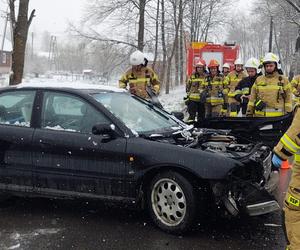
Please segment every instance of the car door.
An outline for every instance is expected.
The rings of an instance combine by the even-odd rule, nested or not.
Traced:
[[[1,189],[6,189],[18,191],[32,191],[33,183],[32,173],[33,169],[32,162],[32,157],[31,153],[33,148],[32,142],[32,138],[34,130],[31,126],[31,122],[32,110],[34,105],[35,95],[36,91],[30,90],[12,90],[8,91],[0,92],[0,181]]]
[[[33,159],[36,170],[36,184],[40,191],[49,193],[73,196],[78,196],[115,197],[125,197],[129,196],[126,187],[128,171],[126,163],[126,157],[125,153],[126,145],[126,138],[119,136],[111,140],[104,140],[104,136],[92,134],[92,126],[98,124],[111,124],[110,120],[102,113],[82,98],[72,94],[52,91],[45,91],[43,96],[40,127],[35,132],[33,138],[33,143],[36,148],[33,155]]]

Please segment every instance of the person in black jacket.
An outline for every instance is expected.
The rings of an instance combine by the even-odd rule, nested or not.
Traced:
[[[249,100],[251,92],[251,89],[256,79],[259,75],[261,75],[259,67],[260,64],[258,59],[254,58],[250,58],[246,63],[245,66],[248,76],[248,77],[242,79],[238,84],[235,90],[236,96],[235,94],[235,99],[241,103],[242,115],[244,116],[246,115],[247,107]]]

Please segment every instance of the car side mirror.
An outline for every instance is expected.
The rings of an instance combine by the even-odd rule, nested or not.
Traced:
[[[97,124],[92,127],[92,134],[97,135],[101,135],[107,140],[114,139],[116,136],[115,125],[111,124]]]
[[[178,119],[182,121],[183,121],[184,117],[184,116],[183,112],[180,112],[174,111],[170,113],[173,115]]]

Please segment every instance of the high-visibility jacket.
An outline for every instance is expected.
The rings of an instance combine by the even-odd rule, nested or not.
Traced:
[[[251,93],[251,89],[258,76],[257,74],[256,76],[252,77],[246,77],[239,82],[235,90],[236,95],[237,94],[244,95],[250,95]]]
[[[130,69],[123,75],[119,81],[119,87],[121,88],[125,88],[134,89],[134,92],[136,95],[146,99],[149,99],[149,97],[146,90],[146,86],[148,86],[156,93],[154,94],[159,94],[160,87],[160,83],[158,79],[158,77],[152,69],[148,67],[142,67],[141,70],[137,71],[137,70]]]
[[[247,110],[247,116],[266,117],[272,117],[281,116],[292,111],[292,98],[290,85],[287,78],[281,75],[277,71],[272,74],[268,75],[264,75],[257,78],[251,90],[251,94]],[[264,109],[258,108],[261,103]]]
[[[300,235],[300,182],[300,108],[296,109],[293,121],[291,125],[287,131],[282,137],[277,145],[274,149],[274,153],[283,160],[287,160],[289,157],[294,156],[294,161],[292,171],[291,179],[287,190],[285,199],[284,203],[285,221],[286,233],[289,242],[287,248],[292,250],[299,249]]]
[[[291,82],[291,86],[293,95],[293,100],[295,105],[300,104],[300,75],[296,75],[298,76],[295,76]]]
[[[223,79],[222,75],[219,75],[212,77],[210,74],[206,79],[204,86],[204,87],[207,92],[206,103],[211,105],[214,106],[224,104],[224,86]]]
[[[298,108],[295,112],[294,118],[292,123],[288,130],[287,131],[282,137],[277,145],[274,149],[274,153],[278,156],[283,160],[287,160],[290,157],[294,155],[294,163],[292,177],[290,182],[290,186],[296,188],[300,189],[300,108]],[[298,204],[299,209],[300,211],[300,204]],[[299,194],[297,198],[299,199],[300,199],[300,198]]]
[[[243,78],[247,77],[247,75],[244,71],[238,72],[234,71],[230,72],[224,81],[224,84],[227,90],[228,102],[229,103],[237,103],[237,101],[235,98],[236,94],[236,88],[238,84]]]
[[[187,94],[189,100],[197,102],[200,102],[200,95],[203,91],[207,75],[205,74],[200,75],[199,73],[195,72],[190,76],[190,77],[187,82],[186,86],[186,90]]]

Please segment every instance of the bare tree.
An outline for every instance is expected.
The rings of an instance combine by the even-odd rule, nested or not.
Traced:
[[[16,0],[9,0],[10,18],[12,26],[13,38],[13,42],[12,65],[12,73],[10,79],[10,85],[15,85],[21,83],[23,75],[24,68],[25,52],[29,27],[31,23],[34,16],[35,11],[33,9],[28,19],[28,10],[29,0],[19,0],[19,6],[17,18],[15,12]]]
[[[170,1],[173,7],[174,14],[174,18],[175,34],[173,44],[171,47],[170,54],[169,53],[168,58],[167,63],[168,61],[167,67],[166,86],[165,93],[168,94],[170,90],[171,76],[172,60],[175,53],[176,48],[178,45],[178,41],[180,22],[184,19],[182,18],[183,12],[183,0],[171,0]],[[178,1],[179,1],[179,10],[177,15],[177,11]]]
[[[186,16],[187,23],[189,23],[189,27],[191,36],[191,42],[200,41],[207,41],[210,32],[227,22],[226,21],[226,10],[227,12],[232,1],[220,0],[189,0],[188,3],[188,12]]]
[[[80,36],[99,41],[105,42],[109,42],[115,44],[123,44],[131,46],[143,51],[145,44],[145,20],[146,6],[149,0],[115,0],[109,1],[95,0],[87,4],[86,10],[86,14],[84,20],[88,27],[86,32],[73,26],[72,29],[74,31]],[[138,27],[137,38],[132,42],[126,41],[119,39],[108,38],[104,36],[91,27],[96,26],[102,23],[106,20],[112,17],[112,15],[117,15],[119,20],[114,21],[119,26],[130,23],[131,25],[135,25],[134,20],[138,19]]]
[[[157,8],[156,13],[155,30],[155,47],[154,58],[152,66],[155,71],[155,69],[158,53],[158,48],[159,32],[159,25],[160,9],[160,0],[157,0]]]

